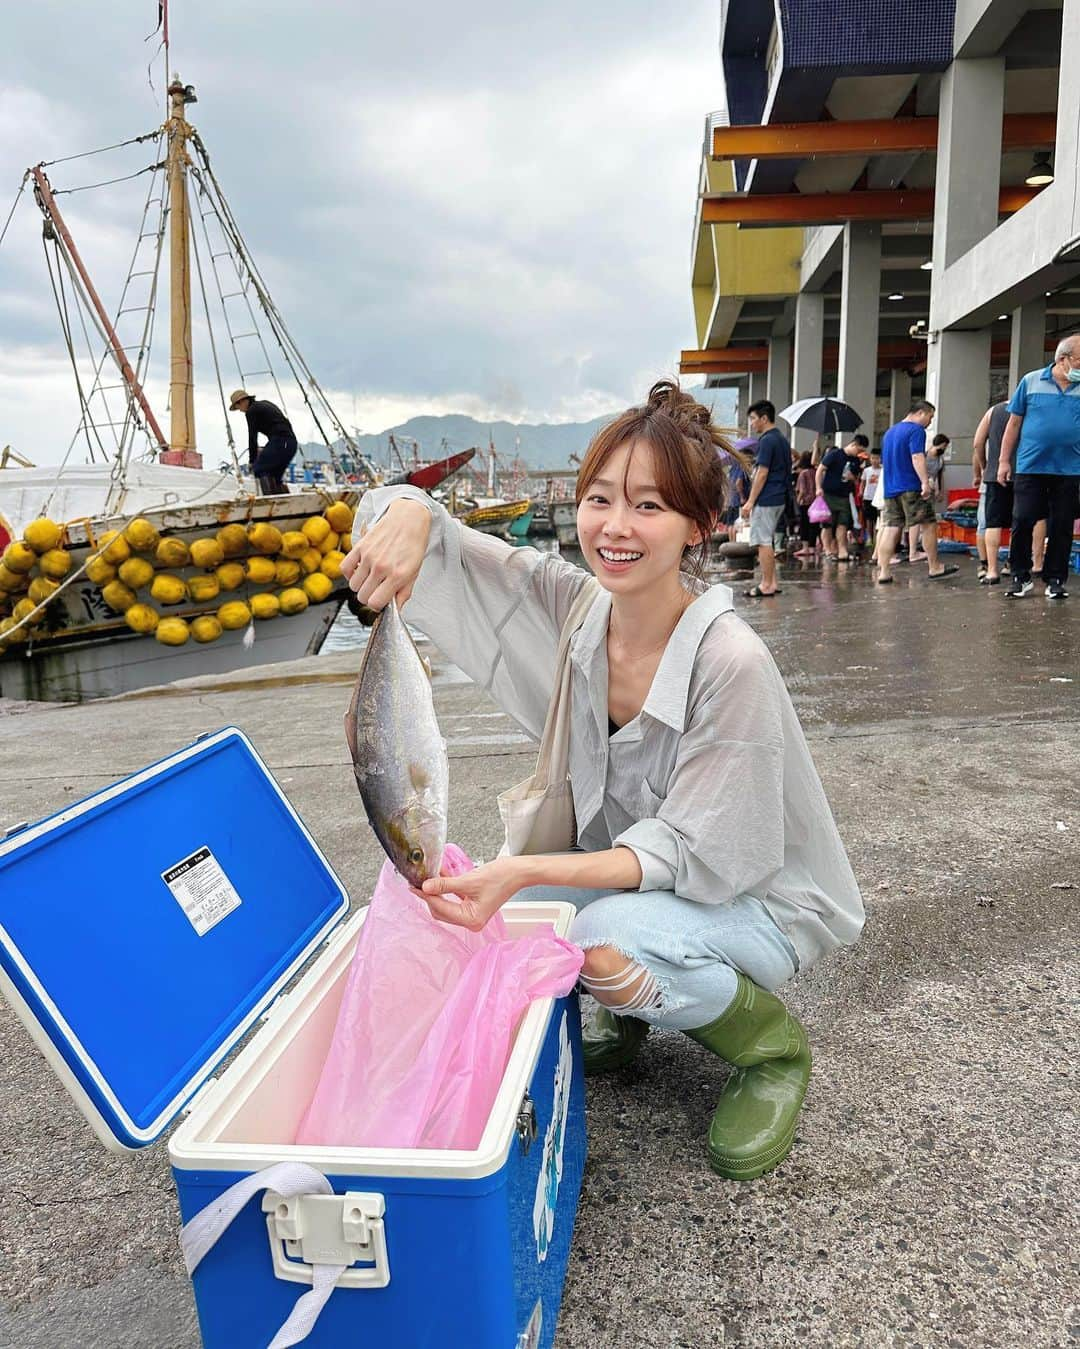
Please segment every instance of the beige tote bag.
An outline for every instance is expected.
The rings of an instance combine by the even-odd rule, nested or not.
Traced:
[[[571,607],[559,639],[554,686],[541,741],[535,771],[531,776],[499,795],[498,804],[505,831],[505,841],[501,855],[520,856],[570,851],[576,843],[576,825],[569,774],[569,749],[571,710],[571,662],[569,658],[569,638],[582,624],[601,587],[595,578],[589,578]]]

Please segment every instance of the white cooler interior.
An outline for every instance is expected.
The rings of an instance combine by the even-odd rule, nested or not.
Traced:
[[[431,1173],[483,1174],[501,1164],[546,1026],[552,999],[534,1001],[521,1020],[508,1066],[480,1144],[474,1151],[456,1151],[294,1147],[292,1141],[317,1084],[330,1044],[355,947],[367,910],[354,914],[333,937],[292,991],[279,999],[258,1031],[219,1080],[213,1080],[195,1100],[188,1117],[169,1141],[174,1165],[215,1169],[254,1169],[295,1154],[325,1170],[395,1172],[407,1157],[409,1173],[430,1169]],[[567,902],[506,905],[502,911],[512,937],[523,937],[545,927],[566,938],[575,912]]]

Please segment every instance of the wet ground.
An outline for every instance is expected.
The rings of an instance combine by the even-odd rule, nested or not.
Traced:
[[[962,558],[959,578],[930,583],[923,567],[897,567],[895,585],[873,587],[864,567],[785,573],[779,599],[736,602],[772,649],[794,697],[868,905],[868,925],[858,945],[797,978],[788,995],[810,1030],[816,1066],[794,1153],[775,1173],[747,1186],[716,1179],[704,1164],[703,1137],[724,1068],[679,1034],[653,1035],[637,1065],[589,1087],[590,1155],[556,1348],[762,1346],[1056,1346],[1079,1336],[1076,957],[1080,904],[1080,585],[1063,605],[1033,595],[1017,603],[975,585],[973,564]],[[124,1160],[103,1153],[8,1011],[0,1008],[0,1346],[193,1349],[199,1342],[176,1244],[176,1220],[164,1147]],[[25,708],[0,719],[0,828],[57,808],[225,723],[247,729],[357,899],[369,891],[380,857],[359,813],[340,726],[356,655],[349,652],[84,708]],[[528,771],[530,746],[479,692],[436,658],[436,701],[453,760],[451,834],[474,855],[491,856],[497,848],[494,795]]]

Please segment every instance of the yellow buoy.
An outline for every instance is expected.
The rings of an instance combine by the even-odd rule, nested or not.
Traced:
[[[257,552],[263,554],[275,554],[281,550],[282,544],[282,533],[274,526],[265,522],[260,522],[249,527],[247,535],[249,545]]]
[[[230,630],[237,630],[245,627],[251,622],[252,614],[247,604],[242,601],[228,601],[217,610],[217,617],[223,629]]]
[[[303,555],[300,560],[301,569],[304,574],[308,575],[319,570],[322,560],[322,556],[318,549],[311,547]]]
[[[62,536],[62,526],[47,518],[40,518],[31,522],[25,527],[24,534],[25,542],[39,555],[45,553],[57,547]]]
[[[59,587],[58,582],[41,576],[34,578],[30,583],[28,593],[30,599],[36,604],[44,603]]]
[[[188,641],[190,634],[189,626],[182,618],[173,616],[161,618],[155,629],[154,634],[157,640],[165,645],[180,646]]]
[[[29,634],[27,626],[16,627],[17,621],[13,616],[0,621],[0,640],[12,643],[27,642]]]
[[[353,545],[351,534],[342,532],[339,536],[339,541],[338,546],[340,551],[347,554],[351,550]]]
[[[151,606],[145,603],[137,602],[129,607],[124,613],[125,621],[137,633],[146,634],[154,632],[159,622],[158,612]]]
[[[220,585],[216,574],[189,577],[187,584],[189,594],[192,601],[200,603],[208,602],[216,599],[220,592]]]
[[[291,530],[284,533],[282,537],[281,553],[285,558],[297,560],[301,558],[310,545],[306,536],[301,531]]]
[[[285,587],[295,585],[301,574],[300,562],[282,558],[277,561],[275,567],[275,578],[278,585]]]
[[[204,538],[195,539],[190,547],[191,564],[208,570],[212,570],[224,562],[225,558],[224,550],[218,538]]]
[[[274,618],[279,615],[280,607],[278,596],[268,592],[263,592],[252,596],[250,604],[252,616],[256,619],[264,620]]]
[[[91,559],[87,564],[85,573],[89,580],[98,585],[102,586],[115,579],[117,575],[117,568],[107,561],[101,555]]]
[[[243,525],[236,523],[224,525],[218,532],[216,537],[222,548],[225,558],[232,558],[243,556],[247,549],[247,532]]]
[[[24,598],[16,603],[13,610],[13,617],[16,622],[20,622],[33,614],[37,606],[34,600],[30,598]],[[40,619],[44,615],[39,615],[38,622]]]
[[[4,566],[11,572],[19,575],[23,575],[30,572],[37,560],[37,554],[24,542],[19,540],[10,542],[5,549],[2,557]]]
[[[157,547],[160,540],[159,531],[146,519],[141,516],[129,522],[124,531],[124,538],[132,549],[137,552],[153,552]]]
[[[226,562],[217,568],[215,573],[222,591],[229,591],[238,589],[243,583],[245,578],[245,570],[243,564],[238,562]]]
[[[0,590],[10,594],[18,593],[26,589],[29,582],[29,575],[16,573],[12,571],[0,561]]]
[[[170,605],[181,603],[187,598],[187,587],[183,579],[170,573],[161,572],[156,575],[150,588],[150,595],[161,604]]]
[[[312,547],[318,547],[331,531],[330,523],[323,516],[314,516],[308,518],[302,526],[302,530]]]
[[[333,580],[341,575],[341,564],[344,560],[344,555],[339,551],[331,551],[322,558],[320,570],[322,574]]]
[[[119,580],[112,580],[102,588],[102,596],[106,604],[117,613],[124,613],[136,600],[135,592]]]
[[[318,546],[321,555],[325,556],[329,553],[338,549],[339,535],[334,532],[330,532]]]
[[[54,580],[59,580],[66,576],[71,567],[71,554],[64,549],[54,548],[46,552],[40,556],[38,565],[42,574]]]
[[[151,563],[144,558],[132,557],[120,565],[118,574],[121,580],[133,590],[138,590],[150,584],[154,577],[154,569]]]
[[[333,580],[320,571],[305,577],[302,584],[304,591],[311,602],[318,603],[328,598],[333,589]]]
[[[190,553],[187,545],[182,539],[174,537],[165,537],[160,540],[155,552],[155,556],[158,563],[165,567],[180,568],[188,565],[190,561]]]
[[[274,562],[271,558],[264,556],[253,556],[246,559],[246,575],[249,582],[260,585],[273,583],[276,578],[276,567]]]
[[[127,560],[131,553],[131,549],[125,538],[115,529],[102,534],[98,545],[103,547],[100,555],[108,562],[116,566]]]
[[[343,501],[336,501],[326,508],[324,514],[332,529],[339,533],[347,531],[351,528],[353,520],[353,512],[350,506]]]
[[[296,587],[283,590],[279,598],[281,613],[290,616],[302,612],[308,607],[309,598],[303,589]]]
[[[206,643],[217,640],[222,634],[223,628],[217,618],[207,615],[196,618],[191,624],[191,635],[197,643]]]

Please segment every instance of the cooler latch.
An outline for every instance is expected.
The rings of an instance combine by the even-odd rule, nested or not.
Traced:
[[[267,1215],[267,1225],[276,1278],[311,1284],[313,1265],[348,1266],[337,1282],[337,1287],[378,1288],[388,1286],[390,1275],[384,1223],[385,1199],[380,1193],[347,1192],[343,1195],[304,1194],[289,1199],[268,1190],[262,1199],[262,1209]]]

